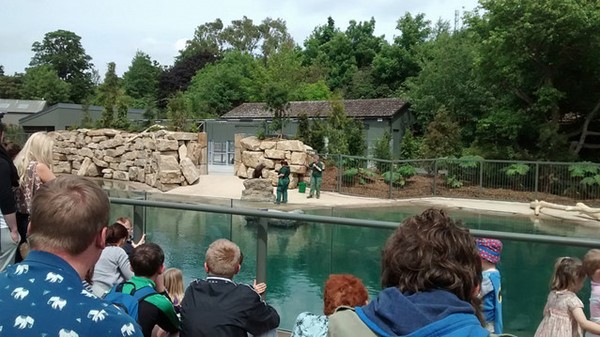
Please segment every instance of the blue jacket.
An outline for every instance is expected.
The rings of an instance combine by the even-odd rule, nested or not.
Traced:
[[[386,337],[397,336],[423,337],[427,336],[450,337],[485,337],[489,335],[488,331],[482,327],[470,303],[461,300],[452,293],[442,290],[436,290],[411,294],[403,294],[396,288],[385,288],[378,297],[366,306],[356,308],[356,313],[365,324],[378,335]]]
[[[487,323],[494,322],[494,333],[499,334],[503,333],[502,301],[501,290],[501,277],[499,271],[495,270],[491,270],[489,271],[484,271],[483,274],[484,284],[486,280],[486,278],[493,288],[492,290],[483,296],[482,301],[484,318]]]

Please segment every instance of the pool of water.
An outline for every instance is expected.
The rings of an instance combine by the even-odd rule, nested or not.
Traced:
[[[361,278],[369,290],[371,296],[376,296],[380,288],[380,251],[391,230],[383,230],[310,223],[295,229],[284,229],[270,228],[268,238],[267,301],[277,309],[281,316],[281,328],[290,329],[297,315],[304,311],[322,313],[322,286],[330,273],[351,273]],[[256,240],[255,227],[247,225],[243,217],[237,216],[148,208],[146,212],[148,240],[160,244],[165,250],[167,266],[183,269],[186,283],[196,278],[205,278],[205,273],[202,267],[207,246],[217,238],[228,238],[239,244],[245,256],[244,265],[241,272],[236,278],[237,282],[251,283],[254,277],[256,262]],[[561,256],[583,256],[588,249],[544,244],[504,241],[502,260],[498,267],[502,274],[504,306],[504,323],[506,331],[522,336],[532,336],[541,318],[553,265],[555,258]],[[556,222],[533,223],[531,219],[460,212],[450,212],[454,217],[460,219],[470,228],[513,232],[534,233],[593,238],[600,236],[593,229]],[[358,209],[354,208],[316,209],[305,211],[312,214],[401,222],[404,218],[421,212],[425,207],[400,208],[396,207]],[[112,210],[114,217],[131,214],[131,206],[114,206]],[[234,206],[230,200],[203,199],[197,202]],[[589,296],[589,285],[578,294],[585,304]]]

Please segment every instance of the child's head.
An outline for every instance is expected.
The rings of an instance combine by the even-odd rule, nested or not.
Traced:
[[[453,293],[460,299],[472,303],[477,296],[482,279],[482,270],[481,261],[475,243],[475,239],[470,235],[469,230],[461,226],[460,222],[450,219],[443,210],[429,209],[419,215],[408,218],[388,239],[382,254],[382,287],[397,287],[403,292],[422,292],[434,289],[443,289]]]
[[[569,290],[575,292],[579,291],[581,288],[586,275],[585,274],[581,260],[573,257],[562,257],[557,259],[555,263],[554,274],[551,283],[551,290]]]
[[[212,243],[206,251],[205,262],[205,269],[207,273],[211,275],[225,277],[230,279],[239,272],[241,260],[241,252],[238,246],[234,243],[226,239],[218,239]]]
[[[585,255],[583,261],[583,267],[585,272],[590,279],[595,282],[600,283],[600,249],[590,249]]]
[[[162,272],[163,271],[164,257],[164,253],[160,246],[154,243],[146,243],[134,248],[129,258],[132,269],[135,275],[138,276],[150,278]]]
[[[501,241],[496,239],[484,238],[477,238],[476,241],[477,248],[482,261],[486,261],[493,265],[497,265],[500,261],[503,245]]]
[[[108,227],[106,237],[106,244],[110,246],[122,246],[125,242],[128,236],[128,232],[126,228],[122,224],[118,223],[114,223]]]
[[[183,279],[182,270],[175,268],[167,268],[163,274],[164,284],[167,291],[171,296],[173,300],[176,298],[180,301],[183,296],[184,292]]]
[[[368,292],[361,280],[354,276],[349,274],[331,274],[325,284],[324,293],[324,314],[328,316],[334,313],[335,309],[341,306],[348,306],[352,307],[365,305],[368,299]]]

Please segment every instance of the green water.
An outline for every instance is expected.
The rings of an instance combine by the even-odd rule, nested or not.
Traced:
[[[302,311],[322,312],[322,285],[330,273],[351,273],[361,278],[369,290],[371,297],[379,292],[380,251],[390,231],[310,223],[295,229],[284,229],[270,228],[268,238],[267,301],[277,309],[281,316],[281,328],[290,329],[297,315]],[[194,279],[206,277],[202,267],[206,247],[217,238],[228,238],[239,244],[246,257],[241,272],[236,278],[237,282],[251,283],[254,277],[256,262],[256,241],[255,228],[247,225],[243,217],[205,213],[149,208],[146,212],[148,239],[161,245],[165,251],[167,266],[183,269],[186,283]],[[532,336],[541,318],[546,298],[554,260],[560,256],[583,256],[588,249],[508,241],[504,241],[502,260],[498,267],[502,274],[504,306],[504,323],[506,331],[522,336]],[[558,222],[535,224],[528,219],[454,212],[453,216],[460,219],[470,228],[513,232],[538,233],[577,237],[598,238],[597,230]],[[406,217],[421,212],[425,207],[401,208],[382,208],[310,210],[306,212],[312,214],[401,222]],[[132,207],[114,206],[112,211],[114,216],[131,215]],[[229,200],[204,199],[198,202],[233,206]],[[578,294],[586,305],[589,294],[589,285]]]

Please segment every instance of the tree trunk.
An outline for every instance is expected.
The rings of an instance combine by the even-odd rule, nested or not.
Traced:
[[[594,108],[586,118],[582,128],[582,131],[578,142],[576,148],[575,146],[574,152],[575,154],[579,154],[579,153],[584,146],[586,137],[591,132],[588,132],[588,128],[590,123],[594,118],[597,113],[600,109],[600,99]]]

